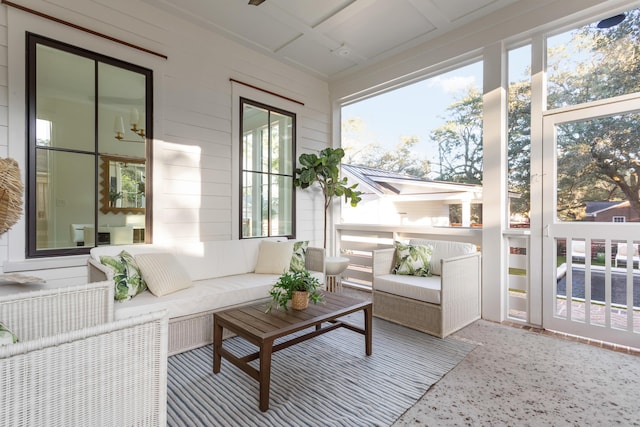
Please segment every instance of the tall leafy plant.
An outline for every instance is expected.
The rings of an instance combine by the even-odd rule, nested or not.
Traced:
[[[294,180],[294,186],[305,189],[317,183],[321,189],[324,197],[324,246],[326,249],[327,237],[327,213],[333,198],[344,196],[345,202],[349,202],[351,206],[355,207],[361,200],[361,192],[356,190],[358,183],[350,185],[346,177],[340,177],[340,171],[339,166],[345,154],[343,148],[338,148],[334,149],[329,147],[322,150],[318,155],[311,153],[305,153],[300,155],[299,160],[301,167],[295,170],[296,176]]]

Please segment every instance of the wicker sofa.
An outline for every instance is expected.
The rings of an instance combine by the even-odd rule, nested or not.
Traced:
[[[268,292],[278,278],[280,274],[254,274],[261,242],[283,240],[276,238],[201,242],[188,245],[167,247],[162,245],[148,244],[109,246],[99,246],[92,249],[88,264],[90,281],[113,280],[113,270],[100,262],[100,257],[106,255],[113,256],[124,250],[135,256],[155,252],[168,252],[173,254],[181,266],[188,272],[193,286],[179,291],[158,297],[147,290],[128,301],[115,303],[115,318],[120,319],[165,308],[169,314],[169,355],[175,354],[213,343],[213,313],[220,310],[265,300],[269,296]],[[325,252],[324,248],[308,247],[306,251],[305,266],[320,282],[324,283],[324,266]]]
[[[426,245],[432,247],[431,266],[432,277],[424,277],[392,274],[396,261],[396,248],[390,248],[373,251],[373,312],[374,316],[388,320],[443,338],[481,317],[481,269],[480,254],[474,244],[436,240],[416,240],[409,241],[409,245]]]
[[[86,285],[27,292],[0,296],[0,319],[20,340],[14,344],[0,346],[0,426],[161,426],[166,424],[167,336],[167,318],[165,312],[158,312],[119,321],[113,321],[113,282],[102,282]]]

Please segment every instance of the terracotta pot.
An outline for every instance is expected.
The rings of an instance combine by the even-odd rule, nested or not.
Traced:
[[[304,291],[294,291],[291,302],[291,308],[295,310],[303,310],[307,308],[309,299],[308,292]]]

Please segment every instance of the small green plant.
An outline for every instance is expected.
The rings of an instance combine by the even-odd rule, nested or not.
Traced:
[[[269,292],[272,300],[266,311],[269,312],[275,307],[280,307],[288,311],[287,303],[293,298],[293,292],[299,291],[308,292],[309,301],[315,304],[323,301],[323,297],[320,291],[320,283],[317,278],[313,277],[308,270],[302,270],[298,271],[290,271],[282,274]]]

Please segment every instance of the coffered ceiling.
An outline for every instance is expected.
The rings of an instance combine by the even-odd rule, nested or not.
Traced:
[[[205,27],[271,56],[328,80],[342,76],[452,31],[499,11],[518,0],[266,0],[259,6],[248,5],[248,0],[156,0],[150,3],[171,13],[179,15],[193,23]]]

